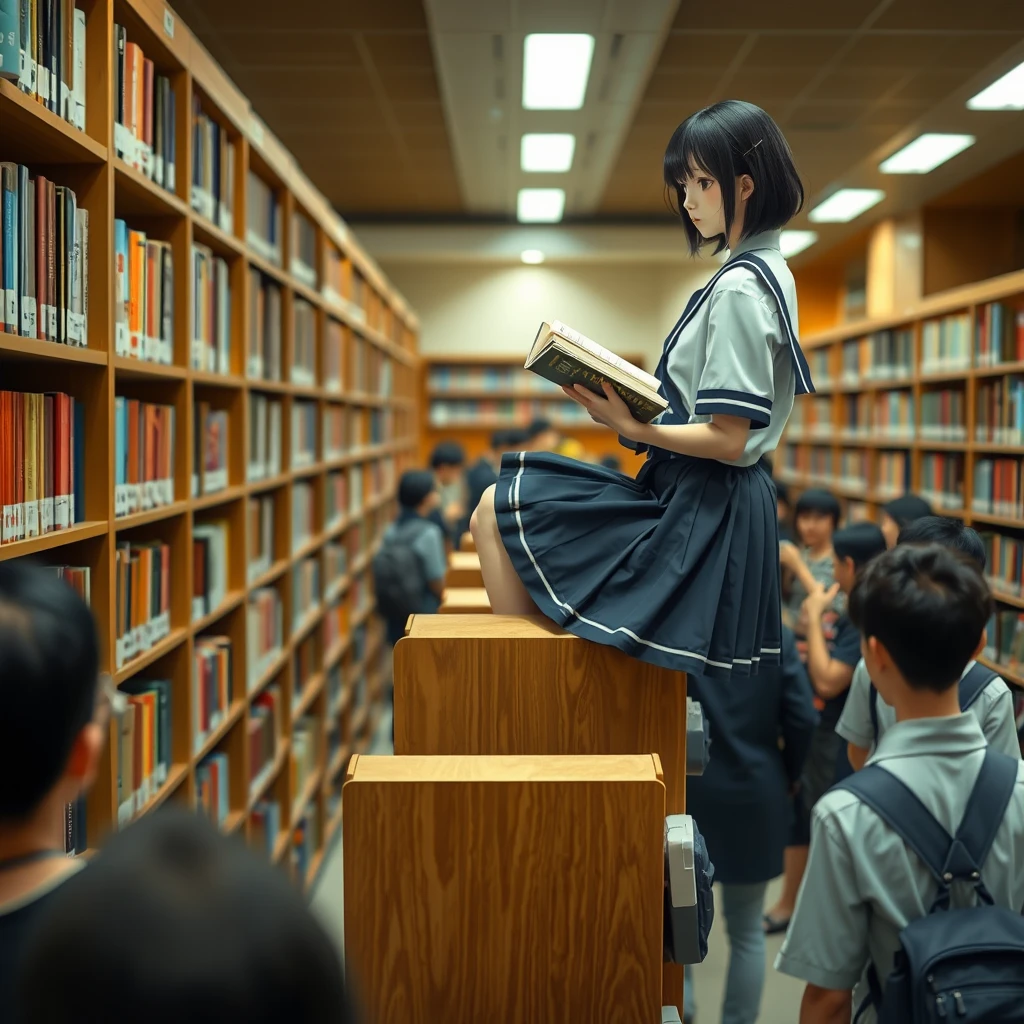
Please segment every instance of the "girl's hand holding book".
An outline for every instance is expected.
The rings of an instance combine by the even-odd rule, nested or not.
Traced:
[[[572,387],[562,386],[562,392],[585,408],[593,420],[606,426],[630,440],[635,439],[638,422],[632,415],[627,405],[618,394],[609,382],[605,381],[601,385],[605,397],[598,395],[581,385],[576,385]]]

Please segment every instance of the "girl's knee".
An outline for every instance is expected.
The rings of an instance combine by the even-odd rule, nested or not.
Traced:
[[[481,527],[486,524],[494,522],[495,516],[494,507],[495,485],[490,485],[483,493],[479,502],[470,519],[470,530],[476,538]]]

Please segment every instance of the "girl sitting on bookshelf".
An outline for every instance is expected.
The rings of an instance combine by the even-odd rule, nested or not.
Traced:
[[[579,387],[564,392],[648,459],[635,480],[615,471],[542,452],[505,454],[498,483],[484,494],[471,523],[493,612],[530,615],[538,610],[574,635],[616,647],[643,661],[719,679],[756,674],[761,664],[779,663],[781,642],[778,529],[775,487],[760,459],[776,448],[797,395],[814,389],[796,337],[796,286],[780,250],[780,229],[801,209],[804,191],[784,135],[764,110],[732,99],[694,113],[675,130],[664,156],[664,180],[676,196],[692,256],[711,243],[714,254],[730,249],[729,259],[692,298],[666,339],[656,375],[669,408],[654,424],[639,423],[607,382],[604,398]]]

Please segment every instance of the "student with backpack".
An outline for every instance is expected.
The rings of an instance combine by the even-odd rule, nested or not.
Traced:
[[[388,526],[372,565],[377,608],[387,624],[388,642],[393,645],[403,636],[408,615],[436,613],[440,605],[446,570],[445,540],[441,528],[430,518],[440,501],[433,473],[424,469],[404,472],[398,486],[398,499],[401,511],[396,521]]]
[[[960,682],[960,708],[975,715],[990,745],[1014,757],[1021,756],[1015,720],[1013,694],[998,674],[973,659],[968,663]],[[848,742],[848,759],[855,769],[861,768],[883,732],[896,723],[895,712],[879,695],[870,678],[863,658],[856,667],[846,703],[835,731]],[[968,555],[984,573],[986,563],[985,547],[977,532],[955,519],[938,516],[928,516],[913,519],[899,532],[897,544],[937,543]]]
[[[810,857],[791,925],[776,964],[778,970],[806,981],[800,1024],[849,1021],[855,1007],[859,1024],[1007,1024],[1021,1020],[1024,982],[1024,763],[989,747],[975,715],[960,712],[958,687],[963,670],[981,649],[993,602],[981,571],[968,557],[938,545],[908,544],[886,552],[863,569],[850,596],[849,614],[860,633],[868,672],[898,720],[882,736],[866,767],[835,786],[814,807]]]

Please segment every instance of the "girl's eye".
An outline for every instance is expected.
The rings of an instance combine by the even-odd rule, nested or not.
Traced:
[[[711,179],[701,178],[699,180],[699,184],[702,191],[706,191],[710,187],[712,183]]]

